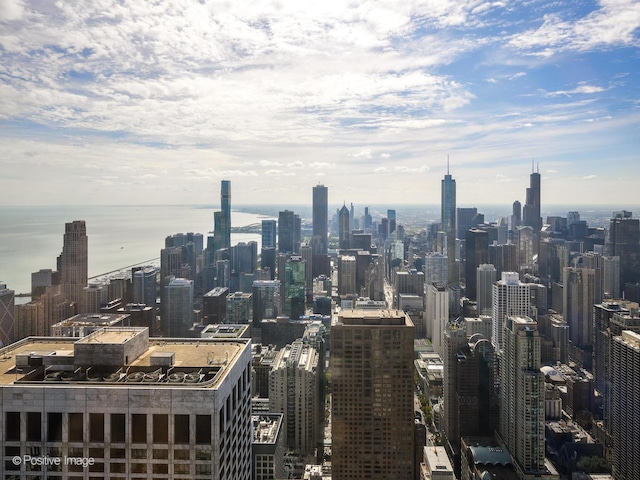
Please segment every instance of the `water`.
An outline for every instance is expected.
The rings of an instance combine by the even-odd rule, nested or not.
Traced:
[[[206,235],[213,230],[213,214],[215,207],[197,206],[46,206],[42,207],[0,207],[0,280],[17,293],[29,293],[31,288],[31,273],[45,268],[56,269],[56,259],[61,254],[65,223],[80,219],[86,222],[89,256],[88,260],[89,278],[127,266],[136,264],[159,257],[166,235],[182,232],[202,233],[206,247]],[[232,211],[232,226],[237,227],[260,223],[262,219],[272,217],[249,213]],[[261,238],[260,234],[232,233],[232,243],[255,241],[260,244]]]
[[[206,237],[213,229],[213,212],[220,208],[213,206],[199,205],[195,206],[48,206],[0,207],[0,280],[17,293],[26,293],[30,291],[31,273],[45,268],[56,269],[56,258],[61,253],[65,222],[76,220],[86,220],[89,249],[89,277],[98,275],[159,257],[166,235],[182,232],[202,233]],[[386,214],[388,208],[396,209],[398,222],[408,230],[424,229],[430,223],[439,221],[440,205],[370,205],[370,211],[375,221]],[[277,218],[278,211],[288,208],[301,216],[304,224],[310,225],[311,205],[278,206],[274,205],[254,205],[235,208],[232,213],[232,226],[237,227],[260,223],[263,218]],[[542,218],[553,215],[566,217],[568,211],[577,210],[590,226],[608,226],[612,211],[624,207],[594,206],[556,206],[543,209]],[[511,206],[497,205],[478,206],[478,211],[484,214],[487,222],[510,214]],[[232,244],[242,241],[256,241],[260,244],[260,234],[232,233]],[[355,205],[356,218],[362,217],[365,205]],[[335,213],[337,206],[329,205],[329,219]],[[627,206],[628,210],[637,213],[640,209]]]

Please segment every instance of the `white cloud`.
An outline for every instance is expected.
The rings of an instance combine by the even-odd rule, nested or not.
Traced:
[[[598,178],[598,176],[594,174],[586,176],[584,176],[581,178],[584,180],[593,180],[597,178]]]

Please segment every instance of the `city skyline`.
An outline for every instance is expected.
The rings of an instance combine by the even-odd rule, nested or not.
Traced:
[[[540,165],[543,207],[550,204],[628,204],[638,177],[634,169],[640,144],[638,98],[640,5],[633,1],[544,2],[536,0],[513,5],[475,0],[442,2],[325,4],[300,8],[299,4],[260,5],[193,3],[138,5],[125,8],[109,2],[81,5],[12,0],[0,5],[0,126],[0,145],[5,153],[0,187],[8,204],[210,204],[217,196],[217,186],[222,178],[234,182],[234,205],[307,203],[309,189],[320,182],[329,188],[332,202],[437,204],[447,155],[451,157],[451,173],[458,183],[457,204],[525,204],[524,193],[532,159]]]

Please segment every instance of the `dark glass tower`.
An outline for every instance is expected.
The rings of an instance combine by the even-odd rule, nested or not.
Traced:
[[[278,232],[278,253],[298,253],[300,242],[301,221],[299,216],[295,215],[293,211],[285,210],[278,213],[279,214],[277,226]]]
[[[231,208],[230,204],[231,200],[231,194],[230,181],[226,180],[222,180],[221,185],[221,196],[222,226],[222,238],[223,244],[222,248],[230,248],[231,244],[230,238],[231,226]]]
[[[446,250],[442,252],[447,257],[448,269],[450,279],[455,281],[449,283],[457,283],[455,280],[457,276],[453,274],[455,271],[455,265],[456,257],[455,253],[456,227],[456,182],[449,173],[449,161],[447,164],[447,173],[441,183],[441,227],[446,235]]]
[[[532,172],[530,176],[530,186],[526,191],[526,202],[523,209],[523,224],[526,226],[531,226],[535,232],[539,232],[542,228],[541,205],[541,178],[539,172]]]
[[[312,251],[313,255],[326,255],[328,250],[328,190],[326,186],[322,185],[313,186],[313,205],[312,209],[313,221],[313,228]]]
[[[345,204],[339,211],[339,249],[349,249],[349,233],[350,235],[349,226],[349,220],[350,214]]]

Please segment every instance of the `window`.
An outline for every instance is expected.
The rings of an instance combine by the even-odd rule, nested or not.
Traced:
[[[47,441],[52,442],[62,442],[62,413],[47,413]]]
[[[125,442],[125,414],[111,414],[111,442]]]
[[[174,415],[174,444],[189,444],[189,415]]]
[[[168,443],[168,415],[164,414],[153,414],[153,443],[166,444]]]
[[[5,437],[6,441],[20,441],[20,412],[6,412],[5,419]]]
[[[83,433],[83,413],[69,413],[69,442],[81,442],[84,440]]]
[[[211,444],[211,415],[196,415],[196,444]]]
[[[100,413],[90,413],[89,416],[90,431],[89,436],[89,442],[104,442],[104,414]]]
[[[27,441],[41,441],[41,412],[27,412]]]
[[[146,414],[131,414],[132,442],[137,443],[147,443],[147,431]],[[142,472],[136,472],[139,473],[144,473]]]

